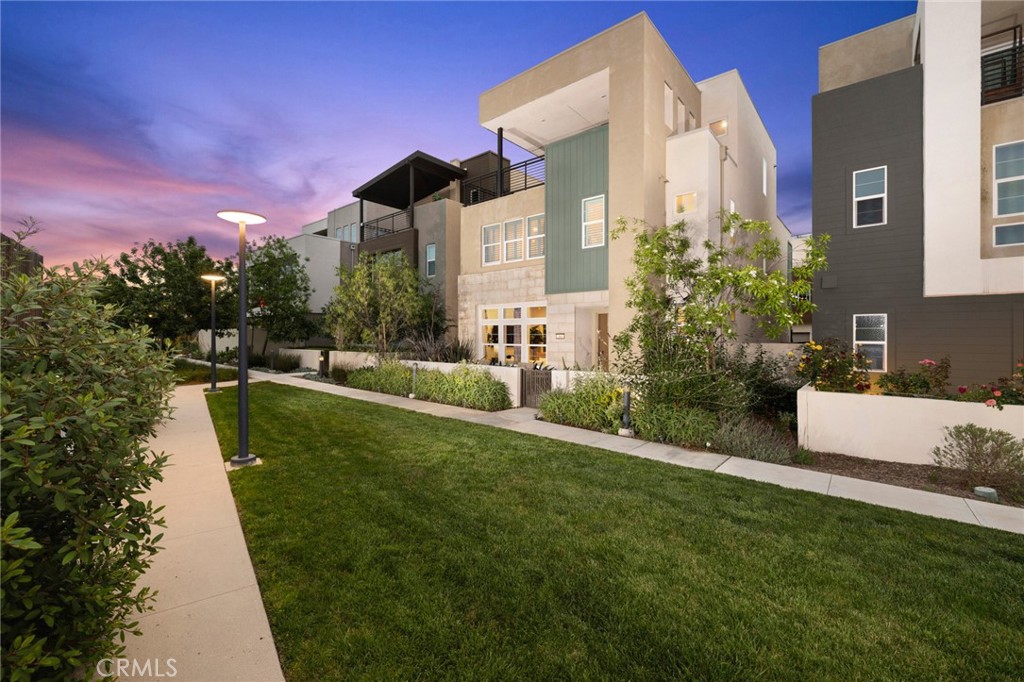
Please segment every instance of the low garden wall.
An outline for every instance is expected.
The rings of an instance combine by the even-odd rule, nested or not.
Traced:
[[[511,367],[470,364],[473,369],[485,371],[495,378],[505,383],[509,390],[510,397],[513,407],[522,407],[521,383],[521,370],[517,367]],[[462,366],[457,363],[448,363],[421,361],[401,360],[402,364],[411,367],[415,364],[422,370],[437,370],[447,374]]]
[[[943,427],[968,423],[1009,432],[1018,438],[1024,438],[1024,406],[1008,405],[1001,411],[980,403],[946,400],[817,391],[808,385],[798,391],[798,423],[799,445],[813,451],[829,452],[888,461],[918,464],[933,464],[931,449],[943,442]]]

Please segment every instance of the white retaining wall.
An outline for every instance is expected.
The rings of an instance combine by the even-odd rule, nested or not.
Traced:
[[[826,392],[820,392],[808,385],[798,392],[799,445],[814,451],[837,453],[879,460],[919,464],[933,464],[931,449],[942,442],[944,436],[943,427],[969,423],[1010,432],[1018,438],[1024,438],[1024,406],[1007,406],[1001,411],[983,404],[933,399]]]

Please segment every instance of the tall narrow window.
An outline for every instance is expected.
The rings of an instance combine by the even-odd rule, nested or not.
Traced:
[[[347,227],[340,227],[336,228],[336,238],[340,240],[345,240],[345,232],[344,232]]]
[[[853,204],[854,224],[855,228],[883,225],[887,222],[887,166],[872,168],[853,172],[853,181],[854,199]]]
[[[1024,214],[1024,141],[1000,145],[994,147],[995,216],[1010,216]]]
[[[518,261],[523,259],[523,219],[517,219],[504,222],[504,261],[509,262]]]
[[[527,217],[527,237],[528,241],[527,254],[528,259],[542,258],[545,254],[545,239],[546,223],[544,214]]]
[[[855,314],[853,318],[853,330],[854,346],[856,350],[867,358],[869,362],[869,371],[876,372],[886,371],[887,314]]]
[[[501,262],[501,224],[495,224],[493,225],[485,225],[482,229],[482,240],[483,262],[484,265],[496,264]]]
[[[664,119],[666,127],[670,129],[670,131],[675,132],[674,119],[674,94],[672,89],[667,82],[664,85]]]
[[[436,273],[436,244],[432,243],[426,245],[425,253],[426,257],[426,273],[427,277],[433,277]]]
[[[765,197],[768,193],[768,168],[766,159],[762,158],[762,192]]]
[[[583,248],[588,248],[604,246],[605,242],[605,199],[604,194],[582,200],[582,236]]]

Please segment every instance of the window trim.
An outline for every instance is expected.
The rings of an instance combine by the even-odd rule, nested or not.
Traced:
[[[502,239],[503,235],[503,227],[502,223],[495,223],[482,225],[481,230],[481,254],[483,266],[490,266],[502,264],[503,248],[504,248]],[[494,242],[485,242],[486,229],[491,227],[497,227],[497,233],[498,241]],[[499,259],[488,261],[486,255],[488,246],[499,246]]]
[[[545,258],[546,254],[546,219],[544,212],[525,217],[525,227],[524,234],[526,241],[526,249],[525,254],[526,260],[540,260]],[[544,217],[544,232],[539,235],[531,236],[529,233],[530,220],[539,217]],[[530,242],[539,239],[544,239],[544,249],[539,256],[530,256]]]
[[[606,218],[607,208],[606,194],[601,194],[585,198],[581,200],[581,245],[583,249],[597,248],[604,247],[607,242],[607,222]],[[602,214],[600,222],[602,226],[600,243],[587,244],[587,228],[588,224],[594,224],[599,221],[586,221],[586,202],[601,198],[602,202]]]
[[[426,276],[429,278],[436,276],[436,243],[428,243],[425,247],[425,266]],[[431,265],[434,265],[434,272],[431,274]],[[431,258],[431,251],[433,251],[433,258]]]
[[[888,174],[887,165],[873,167],[855,170],[851,173],[852,193],[852,221],[854,229],[887,225],[887,213],[888,203],[887,199],[888,191]],[[884,170],[884,190],[881,194],[877,194],[861,197],[857,197],[856,192],[856,178],[857,174],[878,170],[880,169]],[[882,222],[862,225],[857,225],[857,205],[859,201],[880,198],[882,198]]]
[[[1019,144],[1024,144],[1024,139],[993,145],[992,152],[992,177],[993,183],[992,204],[993,218],[1006,218],[1024,215],[1024,211],[1014,213],[1000,214],[998,211],[999,201],[998,188],[1001,183],[1017,181],[1024,181],[1024,175],[1015,176],[1004,178],[998,178],[996,171],[996,150],[1001,147]]]
[[[873,373],[883,373],[887,371],[888,361],[888,313],[859,313],[852,316],[852,347],[855,351],[858,345],[881,345],[883,350],[882,367],[879,369],[869,369],[868,372]],[[856,338],[857,322],[857,317],[869,317],[871,316],[881,316],[884,320],[884,328],[885,338],[881,341],[864,341],[858,342]]]
[[[763,196],[768,197],[768,170],[767,159],[763,157],[762,160],[762,192]]]
[[[519,349],[519,363],[532,363],[529,358],[531,348],[542,348],[544,358],[542,362],[544,366],[548,366],[548,352],[550,341],[550,325],[548,315],[548,303],[543,300],[527,302],[478,304],[477,309],[478,356],[482,358],[486,355],[485,346],[494,346],[498,357],[502,359],[502,366],[510,366],[505,364],[507,353],[506,348],[514,347]],[[530,344],[529,327],[543,323],[545,330],[545,344]],[[520,328],[520,344],[507,344],[505,331],[507,326],[516,326]],[[488,345],[482,329],[487,326],[497,326],[498,343]],[[522,308],[522,315],[518,318],[505,318],[504,311],[512,308]],[[531,317],[529,313],[530,309],[540,307],[545,308],[545,316],[541,318]],[[484,318],[484,312],[489,309],[497,310],[497,318]]]
[[[696,213],[697,207],[698,191],[691,191],[689,192],[683,192],[679,193],[674,196],[674,203],[675,215],[684,215],[688,213]],[[683,203],[679,200],[688,195],[693,195],[693,210],[691,211],[681,210],[683,211],[678,210]]]

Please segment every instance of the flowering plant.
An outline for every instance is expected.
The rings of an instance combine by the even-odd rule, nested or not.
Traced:
[[[884,393],[894,395],[924,395],[942,397],[946,395],[951,367],[950,359],[947,355],[937,362],[931,359],[924,359],[919,361],[916,371],[912,373],[903,367],[879,376],[879,385]]]
[[[1024,405],[1024,359],[1016,363],[1015,372],[1009,377],[1002,377],[992,384],[988,384],[969,386],[958,386],[957,400],[975,402],[984,402],[987,406],[1002,410],[1004,405]]]
[[[870,388],[867,370],[869,362],[867,358],[838,339],[827,339],[821,343],[810,341],[805,344],[797,367],[797,375],[813,384],[816,389],[824,391],[843,392],[862,392]]]

